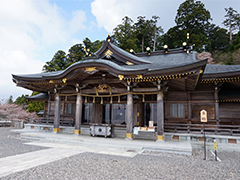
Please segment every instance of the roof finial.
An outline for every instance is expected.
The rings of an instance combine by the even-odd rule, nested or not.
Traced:
[[[106,41],[111,42],[111,38],[109,34],[106,35],[108,35]]]

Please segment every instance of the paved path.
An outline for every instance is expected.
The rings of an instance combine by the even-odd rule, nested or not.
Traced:
[[[105,138],[99,137],[81,136],[77,136],[69,134],[55,134],[51,133],[31,132],[26,132],[22,131],[21,137],[26,139],[33,140],[32,142],[28,142],[24,144],[47,147],[51,148],[12,156],[5,157],[0,159],[0,177],[6,176],[13,173],[18,172],[55,161],[78,154],[86,152],[98,153],[103,154],[121,156],[129,157],[133,157],[141,153],[145,150],[156,151],[170,152],[175,153],[186,154],[190,155],[193,151],[189,142],[159,142],[139,140],[135,140],[131,141],[123,139],[117,138]]]
[[[126,147],[125,148],[121,148],[118,146],[112,146],[110,147],[106,145],[101,145],[97,144],[93,145],[90,144],[86,145],[85,144],[81,145],[77,144],[78,145],[71,144],[67,144],[52,142],[47,142],[36,141],[27,143],[24,144],[39,146],[49,147],[63,149],[75,150],[80,151],[96,153],[103,154],[120,156],[129,157],[133,157],[137,155],[138,154],[143,152],[142,148],[138,147],[134,148],[130,148]]]
[[[49,149],[41,150],[33,152],[26,153],[13,156],[10,156],[3,158],[0,159],[0,177],[9,175],[10,174],[28,169],[41,165],[58,160],[62,159],[63,158],[72,156],[83,152],[84,151],[69,149],[51,148]]]
[[[80,150],[84,150],[90,152],[100,152],[106,154],[117,154],[115,155],[123,154],[132,157],[143,150],[150,151],[158,151],[165,152],[182,154],[191,155],[192,153],[192,148],[190,142],[173,141],[165,142],[159,142],[143,140],[126,140],[122,138],[114,138],[94,137],[83,135],[78,136],[71,134],[66,134],[60,133],[58,134],[39,132],[34,131],[30,132],[23,131],[20,135],[23,139],[33,140],[35,142],[31,145],[41,145],[45,146],[56,147],[54,145],[49,145],[52,143],[56,144],[56,143],[64,145],[74,146],[80,148]],[[50,143],[45,145],[44,143]],[[134,154],[130,154],[131,151]]]

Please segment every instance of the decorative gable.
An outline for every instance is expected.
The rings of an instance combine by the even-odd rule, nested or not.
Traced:
[[[103,45],[96,53],[96,54],[99,58],[108,60],[112,61],[117,64],[122,65],[132,65],[144,64],[148,64],[152,63],[148,61],[143,59],[120,48],[112,43],[111,42],[111,37],[109,36],[108,35],[107,39]]]

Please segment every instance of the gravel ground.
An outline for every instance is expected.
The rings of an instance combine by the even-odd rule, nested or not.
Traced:
[[[0,158],[16,155],[39,150],[43,149],[47,149],[44,147],[42,147],[36,146],[22,144],[29,141],[21,140],[19,137],[19,133],[9,131],[14,128],[7,128],[1,127],[0,130]]]
[[[97,154],[95,153],[84,153],[43,165],[20,172],[16,173],[0,178],[1,179],[22,179],[20,180],[31,179],[38,180],[45,179],[88,179],[132,179],[136,180],[147,179],[216,179],[240,179],[240,152],[218,152],[219,157],[223,162],[216,162],[210,152],[207,153],[207,160],[203,160],[203,151],[194,149],[192,156],[180,155],[167,153],[151,152],[145,152],[132,158],[117,156]],[[8,140],[12,140],[10,137]]]

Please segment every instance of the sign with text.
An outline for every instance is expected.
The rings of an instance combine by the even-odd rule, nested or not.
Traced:
[[[207,122],[207,111],[203,109],[203,110],[200,111],[200,118],[201,122]]]

